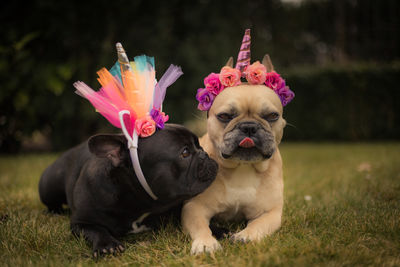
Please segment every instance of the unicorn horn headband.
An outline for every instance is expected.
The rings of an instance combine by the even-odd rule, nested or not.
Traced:
[[[285,106],[293,99],[295,95],[286,84],[285,80],[276,72],[275,72],[271,61],[268,55],[265,55],[262,62],[257,61],[250,65],[250,41],[251,43],[250,29],[246,29],[238,56],[235,68],[233,68],[233,59],[231,56],[226,65],[220,71],[220,73],[210,73],[204,80],[204,88],[199,88],[197,91],[196,98],[199,103],[198,105],[198,109],[204,111],[208,111],[211,107],[216,96],[226,88],[240,85],[242,83],[241,78],[245,79],[250,85],[264,85],[274,91],[279,97],[283,106]]]
[[[141,169],[137,150],[139,137],[144,138],[150,136],[158,129],[163,129],[165,123],[169,118],[162,110],[162,104],[164,100],[167,87],[174,83],[183,73],[180,67],[171,64],[158,83],[155,77],[154,58],[143,55],[135,57],[133,61],[130,62],[121,44],[117,42],[116,47],[118,56],[118,60],[110,70],[103,68],[97,72],[99,83],[103,86],[100,90],[96,92],[84,83],[80,81],[73,83],[77,93],[88,100],[96,109],[101,114],[114,126],[121,129],[128,141],[128,146],[133,167],[136,175],[140,183],[144,189],[154,200],[158,199],[151,189],[147,182]]]
[[[242,73],[242,77],[246,77],[244,72],[247,66],[250,65],[250,60],[251,56],[250,47],[251,42],[250,29],[246,29],[243,38],[239,53],[237,58],[237,62],[235,68],[237,69]]]

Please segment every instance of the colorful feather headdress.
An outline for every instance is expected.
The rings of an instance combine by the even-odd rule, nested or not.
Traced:
[[[250,33],[250,29],[246,29],[245,32],[235,68],[233,68],[233,58],[231,57],[225,66],[221,69],[220,73],[210,73],[204,80],[204,84],[205,88],[199,88],[197,91],[196,98],[199,102],[198,107],[199,110],[208,111],[211,107],[214,100],[217,95],[226,88],[240,85],[242,77],[251,85],[264,85],[274,91],[279,97],[283,106],[287,105],[295,96],[286,84],[284,79],[279,74],[275,72],[269,56],[265,55],[261,64],[258,60],[250,65],[250,44],[251,40]]]
[[[158,83],[155,77],[154,58],[143,55],[135,57],[130,63],[121,43],[116,44],[118,60],[110,70],[103,68],[97,72],[99,77],[98,80],[102,87],[99,91],[95,91],[81,81],[74,82],[74,86],[77,90],[78,94],[90,101],[97,111],[101,114],[113,125],[118,128],[121,128],[127,140],[133,166],[139,181],[148,194],[155,200],[157,199],[148,184],[141,169],[137,152],[138,138],[151,136],[157,129],[164,129],[164,124],[169,118],[162,110],[162,104],[164,100],[167,88],[177,80],[183,73],[180,67],[171,64]]]

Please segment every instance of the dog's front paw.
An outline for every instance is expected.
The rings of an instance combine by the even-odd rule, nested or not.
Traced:
[[[200,254],[204,252],[213,253],[213,252],[222,248],[218,241],[214,238],[215,237],[209,236],[211,237],[194,239],[192,245],[191,250],[191,254],[196,254],[194,255]]]
[[[264,236],[257,231],[251,230],[247,228],[245,228],[245,229],[235,234],[231,237],[232,240],[236,242],[245,242],[256,241],[260,241]]]
[[[120,242],[115,239],[111,240],[111,239],[106,241],[102,240],[93,245],[93,254],[94,258],[98,258],[100,256],[110,254],[114,255],[114,254],[118,253],[122,253],[125,249],[121,242]]]

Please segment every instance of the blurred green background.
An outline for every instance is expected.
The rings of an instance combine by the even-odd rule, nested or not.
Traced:
[[[285,129],[285,140],[314,141],[349,141],[400,140],[400,42],[399,38],[400,0],[330,0],[212,1],[208,0],[130,1],[74,1],[33,0],[29,1],[0,1],[0,150],[3,154],[31,150],[60,150],[70,147],[99,132],[118,132],[83,99],[74,93],[73,82],[80,79],[97,90],[96,71],[103,67],[110,68],[116,60],[115,43],[121,41],[130,57],[141,54],[154,55],[159,79],[170,63],[182,66],[184,74],[167,92],[164,109],[170,116],[170,122],[192,125],[204,115],[196,110],[195,96],[197,89],[203,85],[203,79],[211,72],[218,72],[230,56],[236,58],[245,28],[252,28],[252,61],[261,60],[265,53],[269,53],[276,68],[296,94],[295,100],[286,107],[284,116],[291,125]]]

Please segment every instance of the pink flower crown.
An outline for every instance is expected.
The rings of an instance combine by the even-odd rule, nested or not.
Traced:
[[[237,63],[235,68],[228,66],[224,66],[220,71],[220,73],[210,73],[204,80],[204,84],[205,88],[199,88],[197,91],[196,98],[199,103],[198,105],[198,109],[204,111],[208,111],[211,107],[216,96],[226,88],[241,85],[241,77],[245,78],[250,85],[264,85],[273,90],[279,97],[283,106],[285,106],[293,99],[295,95],[286,84],[284,79],[277,73],[273,69],[273,67],[268,55],[264,57],[263,64],[257,61],[250,65],[250,30],[247,29],[244,36],[240,52],[239,53]],[[269,67],[270,71],[268,72],[265,64]],[[230,58],[227,65],[232,61]]]

